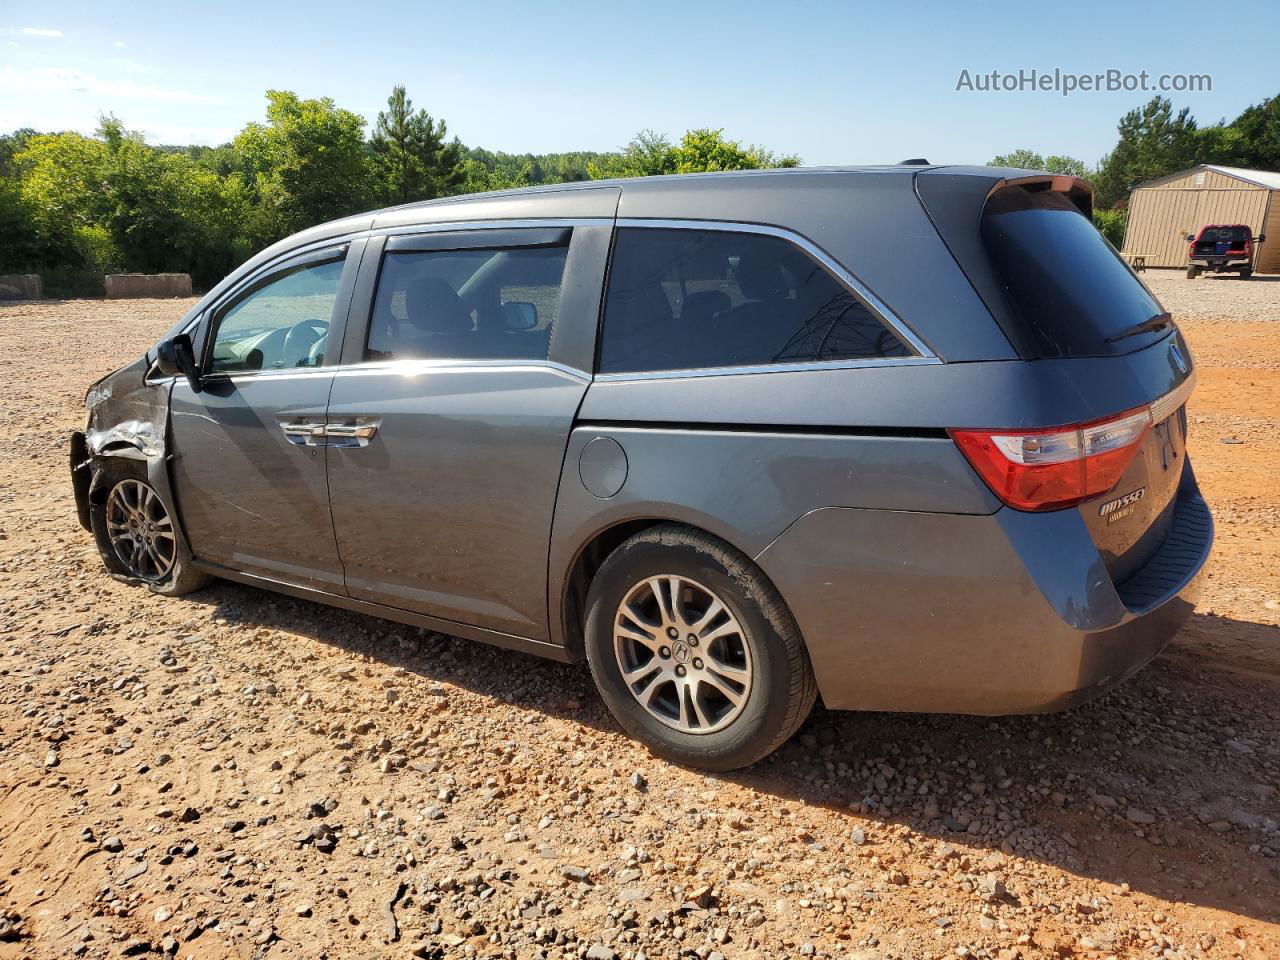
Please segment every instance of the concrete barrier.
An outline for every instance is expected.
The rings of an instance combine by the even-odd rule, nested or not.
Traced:
[[[106,298],[116,299],[123,298],[165,298],[188,297],[192,295],[191,275],[184,273],[144,274],[108,274],[105,278]]]
[[[30,300],[41,299],[43,295],[41,276],[34,274],[14,275],[0,275],[0,300]]]

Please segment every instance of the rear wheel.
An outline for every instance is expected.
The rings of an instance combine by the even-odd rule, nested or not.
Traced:
[[[769,754],[789,738],[809,714],[816,697],[816,683],[798,630],[776,590],[748,558],[707,534],[676,526],[661,526],[634,536],[612,553],[596,574],[587,600],[586,653],[599,690],[618,722],[634,737],[665,758],[702,769],[727,770],[745,766]]]
[[[1251,267],[1246,267],[1240,270],[1240,279],[1245,280],[1250,279],[1253,271]]]
[[[1196,279],[1199,274],[1199,268],[1193,265],[1188,265],[1186,272],[1187,279]]]
[[[210,578],[192,567],[168,510],[158,494],[145,479],[145,470],[127,465],[118,466],[113,464],[99,468],[110,471],[106,496],[91,506],[90,517],[95,540],[104,565],[117,579],[144,585],[154,592],[165,595],[182,595],[204,587]]]

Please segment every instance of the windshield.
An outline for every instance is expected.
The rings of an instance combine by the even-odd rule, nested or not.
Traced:
[[[1031,192],[1017,187],[999,191],[989,199],[981,221],[982,240],[1020,330],[1023,352],[1030,358],[1101,356],[1130,352],[1168,335],[1167,328],[1113,340],[1162,313],[1164,309],[1085,216],[1064,194],[1050,191]]]

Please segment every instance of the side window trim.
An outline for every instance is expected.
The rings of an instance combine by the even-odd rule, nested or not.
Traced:
[[[942,363],[939,357],[882,301],[846,268],[819,246],[795,231],[770,225],[730,221],[679,219],[619,218],[616,222],[617,228],[705,230],[754,234],[779,238],[796,246],[819,263],[861,300],[886,327],[917,355],[910,357],[873,358],[858,360],[828,360],[773,364],[638,372],[596,373],[596,379],[617,380],[723,375],[738,373],[775,372],[802,369],[833,369],[891,365],[912,365]]]
[[[227,312],[244,299],[288,273],[304,268],[344,260],[344,266],[336,295],[329,333],[338,343],[343,340],[358,268],[367,242],[365,238],[356,238],[310,250],[267,265],[230,290],[202,314],[196,325],[198,349],[197,361],[202,379],[234,379],[268,376],[272,377],[313,375],[319,371],[331,371],[339,362],[337,358],[321,367],[276,370],[210,371],[208,366],[218,329]]]
[[[565,246],[571,242],[572,227],[546,228],[527,227],[501,228],[493,229],[393,235],[387,238],[386,252],[439,252],[443,251],[493,248],[508,248],[512,249],[542,246]]]

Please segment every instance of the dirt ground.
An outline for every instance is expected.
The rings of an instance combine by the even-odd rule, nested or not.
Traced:
[[[1197,616],[1151,668],[1101,701],[1057,716],[998,719],[817,713],[790,745],[752,770],[729,776],[707,776],[655,761],[621,734],[595,694],[585,667],[563,666],[222,582],[186,599],[160,599],[108,579],[74,515],[65,451],[88,382],[139,353],[186,308],[187,301],[57,302],[0,306],[0,313],[0,609],[0,957],[207,957],[828,958],[867,960],[1070,957],[1280,958],[1280,279],[1195,281],[1152,272],[1150,282],[1184,327],[1201,369],[1191,407],[1191,454],[1219,527]]]

